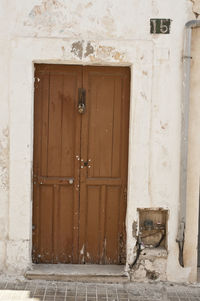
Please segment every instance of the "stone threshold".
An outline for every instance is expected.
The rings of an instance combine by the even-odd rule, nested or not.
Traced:
[[[32,268],[26,272],[25,277],[30,280],[42,280],[61,281],[84,282],[93,282],[116,283],[120,283],[129,282],[128,273],[124,272],[125,266],[121,265],[104,265],[82,264],[84,265],[76,264],[33,264]]]

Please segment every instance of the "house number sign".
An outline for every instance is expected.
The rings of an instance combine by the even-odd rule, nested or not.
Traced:
[[[169,34],[170,32],[171,19],[150,19],[150,33],[153,34]]]

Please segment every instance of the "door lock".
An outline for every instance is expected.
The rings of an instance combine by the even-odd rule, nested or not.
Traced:
[[[82,168],[86,167],[91,168],[90,161],[91,163],[91,159],[87,160],[89,161],[83,161],[85,160],[81,159],[82,164],[81,167]]]
[[[78,111],[81,115],[82,114],[85,112],[85,104],[81,103],[78,105]]]
[[[82,114],[84,113],[86,109],[86,105],[85,100],[86,93],[85,89],[81,88],[79,88],[78,91],[78,111],[81,115]]]

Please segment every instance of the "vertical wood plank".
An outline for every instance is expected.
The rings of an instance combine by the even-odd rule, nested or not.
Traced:
[[[105,236],[106,243],[105,258],[105,263],[108,264],[118,264],[119,262],[119,223],[120,201],[120,187],[108,186],[107,189],[106,210],[106,215]]]
[[[101,188],[100,208],[100,231],[99,229],[100,235],[99,240],[100,248],[99,252],[100,254],[100,258],[99,263],[104,264],[105,264],[105,247],[106,249],[105,240],[105,223],[106,205],[106,199],[107,189],[106,185],[102,185]]]
[[[120,241],[121,243],[120,248],[121,252],[120,257],[120,262],[124,264],[125,264],[126,258],[126,237],[125,220],[126,216],[127,196],[127,191],[128,167],[128,163],[129,131],[129,120],[130,98],[130,70],[131,69],[127,68],[124,73],[123,81],[122,98],[122,144],[121,151],[124,157],[124,159],[121,163],[122,184],[121,189],[121,208],[120,212],[119,225]]]
[[[63,82],[63,74],[58,74],[50,73],[50,88],[49,117],[49,122],[48,145],[48,169],[47,176],[60,176],[59,170],[60,168],[60,162],[62,155],[62,118],[61,114],[62,108],[62,104]]]
[[[118,78],[115,78],[115,103],[113,109],[113,129],[112,150],[112,177],[120,177],[121,173],[121,166],[122,150],[121,146],[122,136],[122,125],[121,127],[122,119],[122,80],[120,77],[116,77]]]
[[[60,190],[59,185],[53,185],[53,204],[52,208],[53,212],[52,217],[52,247],[53,259],[53,263],[55,263],[59,262],[60,258],[60,254],[59,249],[57,242],[57,241],[59,238],[59,229],[58,224],[60,217],[60,209],[59,211],[60,203]]]
[[[100,231],[100,199],[100,187],[98,186],[90,186],[88,187],[87,198],[87,213],[85,237],[85,263],[99,263],[100,257],[99,251],[99,247],[100,239],[99,241]]]
[[[39,255],[38,253],[39,262],[44,263],[53,263],[53,214],[54,216],[53,209],[53,187],[46,185],[41,185],[40,188],[40,204],[39,209],[40,207],[39,222]]]

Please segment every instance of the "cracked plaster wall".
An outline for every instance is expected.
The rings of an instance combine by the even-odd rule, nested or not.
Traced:
[[[192,12],[192,2],[188,0],[167,1],[157,0],[148,1],[144,0],[86,0],[82,1],[78,0],[71,1],[63,0],[20,0],[1,0],[0,5],[0,37],[2,53],[0,61],[3,66],[0,70],[0,74],[3,84],[1,93],[0,154],[0,172],[2,176],[0,186],[0,230],[3,226],[0,238],[0,269],[10,273],[23,273],[31,264],[31,225],[32,203],[31,173],[32,169],[33,127],[33,62],[76,64],[118,65],[131,67],[131,94],[129,162],[128,203],[126,222],[127,228],[127,265],[133,262],[135,251],[135,239],[132,235],[132,223],[137,220],[137,207],[161,207],[169,209],[168,257],[166,263],[166,279],[177,281],[195,280],[195,272],[191,277],[190,272],[193,266],[183,269],[178,265],[178,249],[175,241],[178,218],[179,197],[180,117],[182,66],[181,57],[182,53],[184,24],[194,16]],[[150,35],[149,30],[149,20],[151,18],[172,18],[171,35]]]

